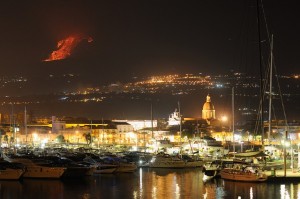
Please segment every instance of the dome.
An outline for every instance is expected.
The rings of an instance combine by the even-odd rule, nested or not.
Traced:
[[[203,109],[204,110],[214,110],[214,107],[212,103],[210,102],[206,102],[205,104],[204,102]]]
[[[203,106],[203,110],[214,110],[214,107],[212,103],[209,95],[207,95],[206,101]]]

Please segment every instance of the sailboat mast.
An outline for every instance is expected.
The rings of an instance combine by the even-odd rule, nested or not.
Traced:
[[[27,154],[27,140],[28,136],[27,129],[27,112],[26,107],[25,105],[24,118],[24,122],[25,134],[25,138],[26,152]]]
[[[234,110],[234,87],[232,87],[232,134],[233,138],[232,136],[233,142],[233,153],[235,153],[235,132],[234,134],[235,130],[235,127],[234,122],[235,124],[234,119],[235,121]]]
[[[151,111],[150,109],[151,113],[151,134],[152,140],[154,138],[153,127],[153,106],[151,101]]]
[[[264,133],[263,116],[264,109],[263,106],[264,97],[263,90],[263,71],[261,55],[261,38],[260,21],[260,13],[259,0],[257,0],[257,16],[258,34],[258,51],[259,59],[260,77],[260,100],[261,104],[260,117],[261,133],[262,149],[263,151],[264,149]]]
[[[272,131],[271,126],[271,117],[272,101],[272,78],[273,74],[272,76],[273,60],[273,34],[271,37],[271,47],[270,52],[271,50],[270,59],[270,71],[269,75],[270,73],[269,82],[269,118],[268,135],[268,140],[270,144],[270,139],[271,129]]]
[[[179,128],[180,134],[180,146],[181,144],[182,130],[182,119],[181,114],[180,103],[178,100],[178,106],[180,121],[180,130]]]

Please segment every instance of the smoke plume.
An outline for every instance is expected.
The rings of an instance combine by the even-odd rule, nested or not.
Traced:
[[[94,40],[90,37],[86,37],[79,35],[72,35],[68,37],[57,42],[57,49],[52,52],[47,59],[43,60],[44,61],[52,61],[65,59],[71,55],[73,51],[79,43],[86,39],[87,42],[91,42]]]

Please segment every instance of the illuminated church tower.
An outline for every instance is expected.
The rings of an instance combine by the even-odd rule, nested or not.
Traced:
[[[215,119],[215,110],[210,98],[209,93],[206,98],[206,101],[203,106],[202,113],[202,119],[211,120],[211,119]]]

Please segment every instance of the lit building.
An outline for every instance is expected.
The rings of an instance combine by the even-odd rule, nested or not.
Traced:
[[[168,124],[170,126],[176,126],[180,125],[181,117],[179,111],[178,112],[176,108],[175,111],[171,114],[169,115]]]
[[[203,106],[202,113],[202,119],[205,119],[209,121],[210,120],[215,119],[215,111],[214,106],[211,101],[211,97],[208,95],[207,94],[206,101]]]
[[[157,126],[157,120],[112,120],[112,122],[119,123],[120,123],[120,125],[123,123],[128,123],[126,124],[131,126],[128,128],[134,128],[132,129],[125,130],[128,132],[129,131],[135,131],[144,129],[149,128],[153,128],[151,127],[156,128]],[[120,127],[121,129],[121,126]]]

